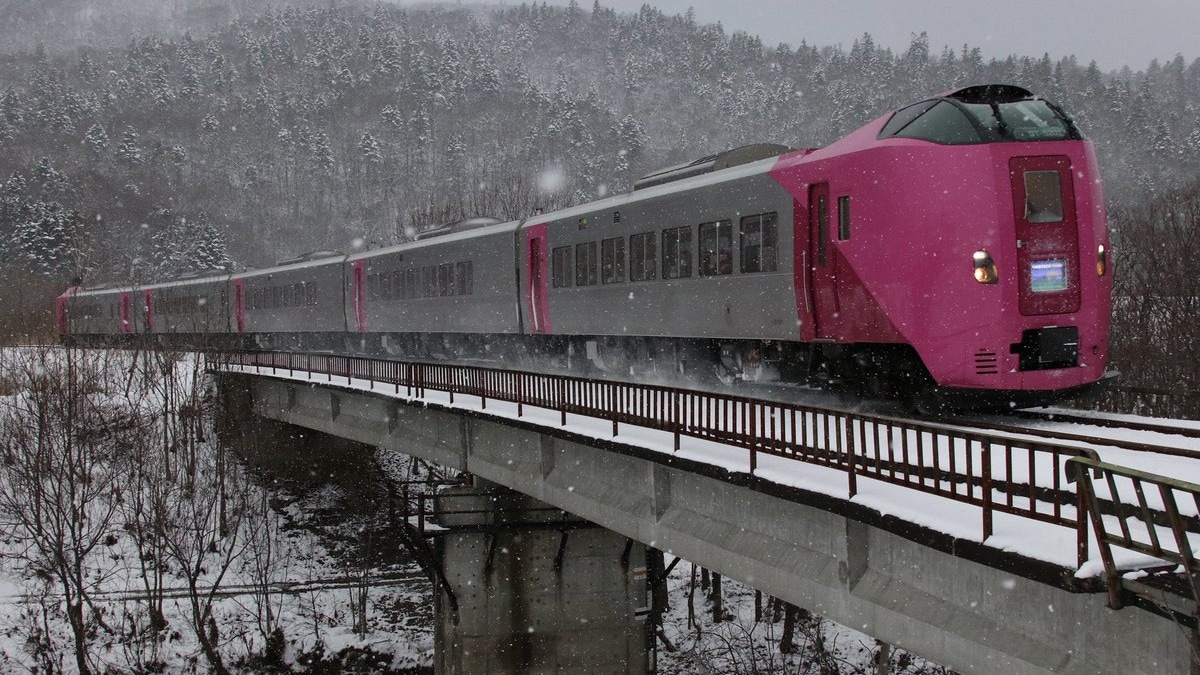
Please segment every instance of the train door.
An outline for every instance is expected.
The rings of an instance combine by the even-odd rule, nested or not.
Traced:
[[[131,307],[132,303],[130,292],[122,292],[120,296],[118,313],[119,311],[120,331],[123,334],[128,334],[134,332],[133,320]]]
[[[245,320],[245,300],[244,279],[236,279],[233,281],[234,293],[234,315],[236,332],[241,333],[245,332],[246,323]]]
[[[830,218],[830,192],[828,182],[810,185],[809,196],[809,217],[808,286],[813,305],[814,339],[834,339],[839,309],[837,293],[837,272],[836,257],[831,245]]]
[[[526,237],[528,293],[528,303],[530,322],[530,333],[535,334],[550,334],[547,292],[547,226],[543,224],[526,229]]]
[[[143,330],[146,332],[154,332],[154,324],[155,318],[153,298],[153,291],[149,289],[145,289],[143,293]]]
[[[365,332],[367,328],[366,299],[366,276],[364,260],[357,260],[352,263],[352,294],[355,323],[355,330],[359,332]]]
[[[1015,220],[1018,279],[1019,307],[1021,314],[1027,316],[1066,313],[1078,310],[1080,305],[1080,273],[1078,247],[1078,226],[1070,160],[1066,156],[1011,157],[1010,166]]]

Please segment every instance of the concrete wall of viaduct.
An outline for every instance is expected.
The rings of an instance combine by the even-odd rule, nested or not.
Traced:
[[[881,516],[878,512],[804,491],[783,488],[711,467],[555,430],[429,406],[412,405],[359,392],[251,376],[224,375],[224,389],[249,398],[244,404],[257,415],[396,451],[469,473],[534,497],[621,534],[719,572],[748,585],[964,673],[1028,674],[1189,673],[1189,631],[1167,618],[1136,608],[1108,610],[1102,592],[1071,592],[1071,571],[1013,556]]]

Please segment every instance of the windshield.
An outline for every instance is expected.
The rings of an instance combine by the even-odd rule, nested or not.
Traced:
[[[1071,121],[1046,100],[1031,98],[1004,101],[966,100],[954,98],[927,101],[899,110],[885,125],[879,134],[880,138],[895,137],[914,138],[944,144],[970,144],[1013,141],[1047,141],[1077,139],[1081,137]]]
[[[1063,140],[1074,138],[1072,131],[1066,123],[1050,106],[1045,100],[1031,99],[1006,103],[965,103],[961,104],[974,119],[987,131],[994,135],[1018,141]]]

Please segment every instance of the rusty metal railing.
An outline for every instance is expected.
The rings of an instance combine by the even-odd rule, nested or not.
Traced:
[[[1093,450],[1001,435],[990,436],[973,429],[852,413],[816,407],[658,385],[592,380],[573,376],[460,365],[420,363],[320,354],[237,352],[214,355],[214,363],[229,366],[254,366],[344,385],[356,379],[391,388],[394,393],[423,398],[430,389],[448,393],[452,405],[456,396],[474,396],[485,410],[491,400],[515,403],[518,417],[530,406],[558,412],[560,424],[566,425],[570,414],[608,421],[616,437],[622,424],[657,430],[671,435],[674,452],[683,449],[685,438],[744,449],[749,473],[762,474],[765,462],[780,459],[825,467],[845,473],[848,497],[858,495],[860,478],[868,478],[980,507],[983,540],[993,535],[995,513],[1005,513],[1076,529],[1078,561],[1081,567],[1088,557],[1087,524],[1079,493],[1068,479],[1067,462],[1079,458],[1099,460]]]
[[[1116,563],[1112,547],[1120,547],[1179,565],[1200,617],[1200,560],[1196,556],[1200,535],[1200,485],[1080,457],[1070,460],[1071,472],[1079,476],[1081,502],[1095,531],[1109,593],[1109,605],[1115,609],[1121,606],[1120,570]]]

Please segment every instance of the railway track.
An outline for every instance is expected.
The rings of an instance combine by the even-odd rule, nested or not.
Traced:
[[[1060,442],[1080,443],[1092,447],[1105,447],[1191,459],[1200,459],[1200,450],[1189,440],[1200,439],[1200,428],[1179,425],[1178,421],[1099,414],[1086,414],[1069,411],[1057,412],[1017,411],[1002,415],[931,417],[926,421],[976,429],[982,432],[996,432],[1033,437]],[[1132,432],[1129,437],[1122,437],[1121,432]],[[1070,430],[1070,426],[1078,426],[1080,430]]]

